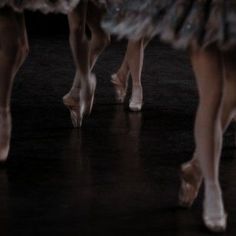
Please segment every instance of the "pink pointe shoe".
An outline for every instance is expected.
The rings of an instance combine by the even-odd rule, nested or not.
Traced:
[[[219,233],[225,231],[227,226],[227,214],[225,213],[222,196],[221,192],[220,187],[216,187],[212,186],[214,187],[208,187],[208,194],[206,194],[206,189],[205,191],[204,208],[203,219],[204,223],[208,230]]]
[[[205,226],[208,227],[206,228],[212,232],[220,233],[225,231],[227,227],[227,215],[228,214],[224,213],[221,215],[215,216],[210,217],[204,214],[203,218]]]
[[[141,111],[143,104],[143,93],[142,86],[133,86],[131,100],[130,98],[129,108],[131,111],[136,112]]]
[[[121,104],[122,102],[123,104],[126,96],[128,84],[127,81],[128,80],[122,81],[117,74],[114,74],[110,77],[112,78],[111,82],[113,85],[115,89],[116,96],[115,98],[117,103]]]
[[[78,88],[74,89],[74,88],[67,94],[63,97],[63,102],[65,106],[69,109],[73,126],[76,128],[81,127],[83,119],[84,116],[90,114],[93,106],[94,96],[95,91],[96,87],[96,78],[94,74],[91,74],[90,78],[89,76],[88,84],[87,88]]]
[[[183,207],[191,207],[194,201],[198,195],[199,190],[202,183],[202,175],[200,169],[200,167],[196,164],[191,162],[187,162],[181,166],[181,171],[180,176],[181,174],[181,185],[179,193],[179,205]]]

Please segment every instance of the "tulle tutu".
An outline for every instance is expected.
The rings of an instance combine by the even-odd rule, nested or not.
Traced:
[[[38,10],[44,13],[53,12],[64,13],[66,14],[76,7],[80,1],[81,0],[0,0],[0,7],[9,6],[13,8],[14,10],[18,11],[22,11],[26,9],[31,10]]]
[[[202,47],[206,47],[211,44],[217,44],[220,49],[227,49],[236,46],[236,0],[145,0],[108,0],[108,12],[102,23],[105,30],[106,30],[121,37],[127,37],[133,39],[138,39],[142,37],[151,37],[158,35],[163,40],[170,43],[177,48],[187,48],[192,44],[196,44]]]

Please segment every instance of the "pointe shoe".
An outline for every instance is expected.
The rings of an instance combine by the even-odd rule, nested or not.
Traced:
[[[205,215],[203,217],[204,223],[208,230],[210,230],[212,232],[219,232],[217,233],[224,232],[226,230],[227,226],[227,214],[225,213],[219,216],[211,217],[209,217]]]
[[[0,163],[6,161],[8,156],[10,144],[11,130],[11,116],[9,111],[5,112],[0,111]]]
[[[93,104],[94,96],[96,85],[96,79],[95,75],[92,74],[89,78],[88,83],[88,87],[83,89],[82,88],[78,88],[74,89],[67,94],[63,97],[63,102],[65,106],[69,109],[73,126],[76,128],[81,127],[84,115],[89,115],[91,112]]]
[[[127,90],[128,85],[127,80],[123,81],[121,81],[117,74],[114,74],[110,77],[112,78],[111,82],[114,86],[116,94],[116,97],[115,98],[117,103],[121,104],[122,102],[123,104],[126,96]]]
[[[133,87],[132,94],[129,105],[129,109],[132,111],[136,112],[141,111],[143,103],[143,95],[142,86],[135,86],[137,87]]]
[[[194,201],[198,195],[199,190],[202,183],[202,175],[199,166],[193,163],[186,163],[181,166],[181,174],[180,172],[181,180],[181,185],[179,193],[179,205],[183,207],[191,207]]]
[[[91,74],[88,81],[88,88],[86,89],[81,89],[80,92],[80,112],[81,124],[82,126],[82,121],[84,116],[86,115],[90,115],[90,114],[92,110],[94,100],[94,96],[96,87],[96,78],[94,74]]]
[[[63,102],[65,106],[69,109],[72,123],[75,129],[76,128],[80,127],[81,122],[80,115],[80,103],[79,94],[80,89],[76,88],[77,89],[73,89],[73,91],[71,91],[63,97]]]
[[[203,219],[204,223],[208,230],[212,231],[213,232],[223,232],[226,230],[227,224],[227,215],[225,212],[220,187],[216,185],[214,186],[215,185],[206,187],[205,185],[205,191],[204,208]]]

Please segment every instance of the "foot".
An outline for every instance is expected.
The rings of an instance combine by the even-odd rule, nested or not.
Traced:
[[[214,186],[206,187],[205,193],[204,206],[204,211],[203,218],[205,225],[210,231],[215,232],[223,232],[226,230],[227,222],[227,215],[224,210],[224,208],[221,191],[219,186],[215,185],[216,186],[212,185]]]
[[[114,86],[116,94],[116,97],[115,98],[117,103],[124,103],[125,97],[127,92],[128,82],[127,78],[126,78],[122,80],[120,76],[118,76],[118,72],[117,74],[113,74],[111,77],[112,79],[111,81]]]
[[[130,100],[129,106],[130,110],[135,112],[140,111],[141,111],[143,103],[143,95],[142,86],[133,86],[131,99]]]
[[[80,89],[78,88],[73,88],[70,92],[63,97],[63,102],[65,106],[69,109],[71,117],[72,123],[75,128],[80,127],[81,122],[80,115],[80,97],[79,99]]]
[[[72,88],[72,90],[67,94],[63,97],[63,102],[65,106],[69,109],[73,126],[76,128],[81,127],[84,115],[89,115],[91,112],[93,104],[94,96],[96,85],[96,79],[95,75],[92,74],[88,80],[88,84],[87,84],[86,88]]]
[[[194,201],[198,195],[199,189],[201,185],[202,181],[202,176],[201,171],[199,165],[196,160],[192,160],[192,161],[186,163],[181,166],[181,185],[179,193],[179,202],[180,206],[185,207],[191,207]]]
[[[11,116],[9,111],[1,110],[0,111],[0,162],[5,162],[7,159],[9,151],[10,144],[11,130]]]

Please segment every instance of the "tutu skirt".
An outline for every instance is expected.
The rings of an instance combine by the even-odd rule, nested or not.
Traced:
[[[76,7],[80,1],[81,0],[0,0],[0,8],[6,6],[12,7],[15,11],[22,11],[26,9],[31,10],[38,10],[44,13],[53,12],[64,13],[66,14]]]
[[[196,44],[203,48],[215,43],[220,49],[227,49],[236,46],[236,0],[144,0],[108,0],[108,12],[103,21],[103,25],[104,29],[121,37],[125,37],[133,39],[138,39],[142,37],[151,37],[158,35],[163,41],[171,43],[175,48],[186,48],[193,44]]]

